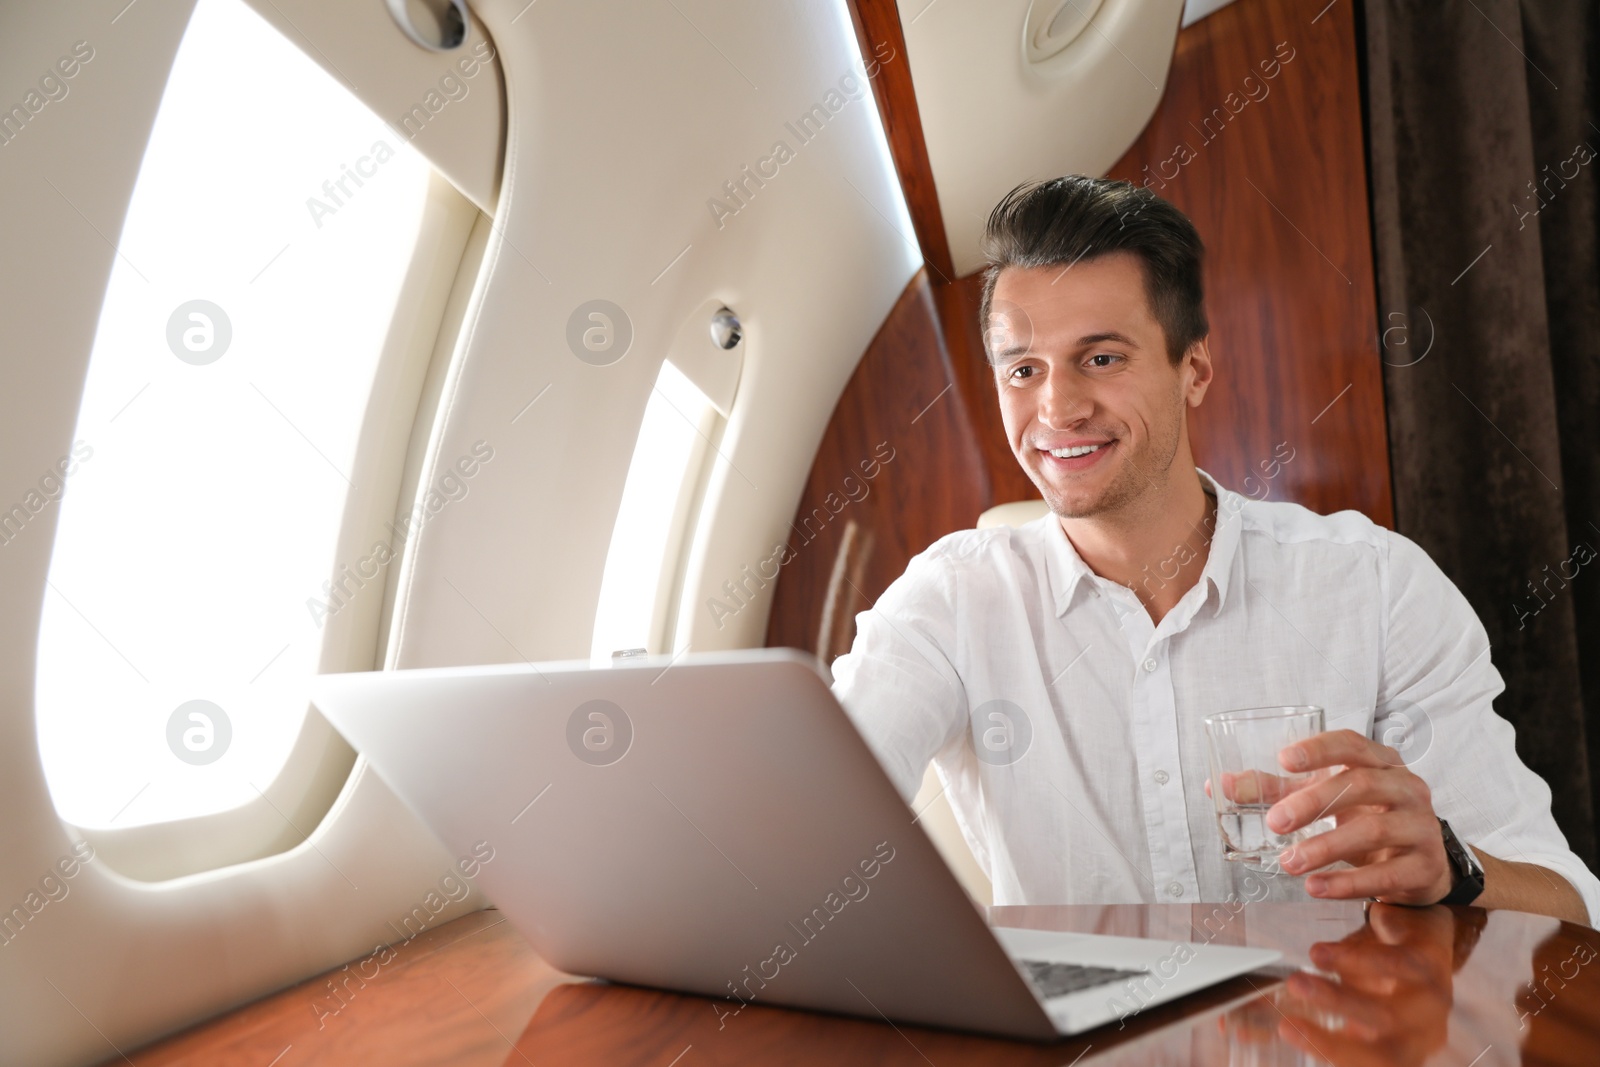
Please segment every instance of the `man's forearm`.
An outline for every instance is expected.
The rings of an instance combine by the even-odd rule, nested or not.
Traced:
[[[1484,871],[1484,891],[1473,904],[1486,908],[1503,908],[1550,916],[1586,926],[1590,923],[1586,906],[1576,889],[1561,875],[1535,864],[1502,860],[1471,846]]]

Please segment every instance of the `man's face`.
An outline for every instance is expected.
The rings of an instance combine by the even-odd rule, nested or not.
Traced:
[[[985,341],[995,371],[1003,420],[1012,450],[1053,511],[1064,518],[1083,518],[1123,509],[1142,494],[1165,492],[1167,472],[1181,451],[1187,456],[1186,406],[1199,404],[1210,378],[1210,357],[1204,341],[1193,346],[1177,366],[1168,359],[1164,331],[1150,309],[1141,261],[1131,253],[1121,252],[1063,267],[1005,268],[997,279]]]

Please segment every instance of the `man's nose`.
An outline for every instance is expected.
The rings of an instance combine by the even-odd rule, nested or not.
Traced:
[[[1043,391],[1040,402],[1039,419],[1052,429],[1064,429],[1085,418],[1093,411],[1093,401],[1088,391],[1070,375],[1052,374]]]

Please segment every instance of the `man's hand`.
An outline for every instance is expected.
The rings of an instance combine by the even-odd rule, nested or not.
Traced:
[[[1339,770],[1293,792],[1269,808],[1266,825],[1276,833],[1287,834],[1328,816],[1336,818],[1336,828],[1288,848],[1279,856],[1282,869],[1291,874],[1303,874],[1342,860],[1355,868],[1311,874],[1305,881],[1306,892],[1314,897],[1337,898],[1373,897],[1391,904],[1432,904],[1444,898],[1453,886],[1453,875],[1427,784],[1405,766],[1396,750],[1348,729],[1326,732],[1288,746],[1278,754],[1283,769],[1296,773],[1343,766]]]

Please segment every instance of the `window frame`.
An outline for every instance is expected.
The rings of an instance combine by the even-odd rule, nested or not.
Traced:
[[[435,169],[431,172],[417,237],[377,361],[358,436],[352,479],[358,487],[349,494],[330,555],[329,578],[341,560],[359,557],[371,544],[375,532],[406,510],[417,489],[410,456],[426,443],[437,413],[427,405],[428,387],[455,358],[467,305],[482,268],[490,222],[479,209]],[[125,827],[72,827],[90,843],[109,868],[136,881],[159,882],[271,857],[294,849],[312,836],[353,780],[357,754],[313,706],[308,706],[302,726],[281,768],[256,798],[236,807],[189,818]],[[327,618],[318,672],[371,670],[382,667],[389,642],[397,560],[385,565],[385,593]]]

